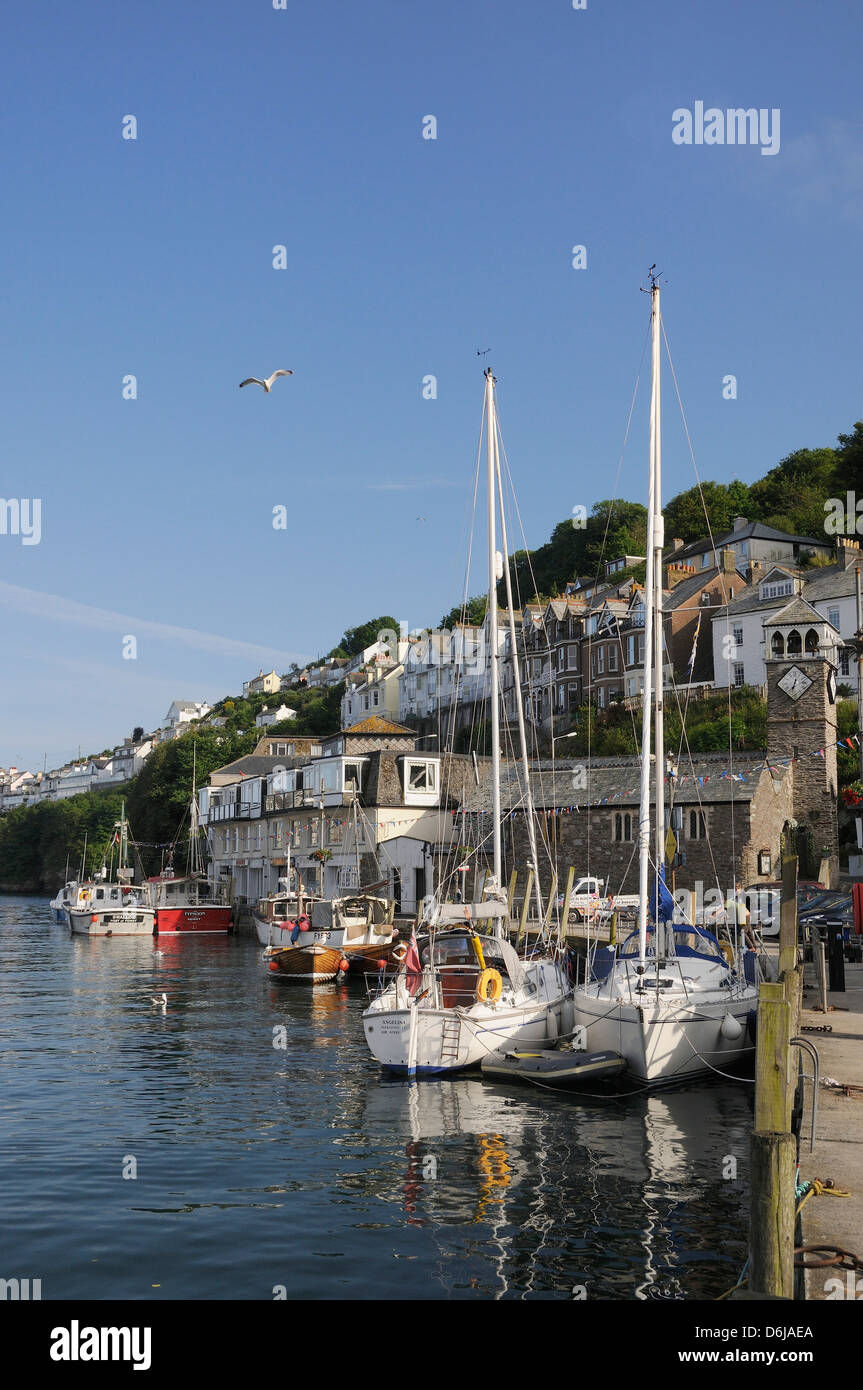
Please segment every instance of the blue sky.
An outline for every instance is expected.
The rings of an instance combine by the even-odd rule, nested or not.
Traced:
[[[647,323],[646,268],[656,261],[665,273],[664,316],[702,478],[753,480],[794,448],[831,443],[862,414],[860,330],[863,128],[859,105],[860,17],[841,0],[669,4],[572,0],[330,3],[206,0],[108,5],[82,1],[73,6],[19,6],[4,19],[4,199],[3,498],[41,498],[41,543],[0,534],[0,764],[40,767],[113,744],[138,724],[153,728],[174,699],[218,698],[264,667],[329,650],[345,628],[388,610],[414,627],[435,624],[462,592],[484,365],[498,375],[502,427],[528,543],[537,546],[574,507],[611,495]],[[672,111],[696,103],[781,110],[781,149],[673,144]],[[695,481],[670,390],[665,391],[665,496]],[[635,501],[645,497],[645,424],[638,409],[617,490]],[[291,367],[269,396],[239,381]],[[272,529],[272,508],[289,507],[288,532]],[[722,377],[737,375],[738,400],[722,400]],[[573,245],[587,246],[587,269],[571,268]],[[137,376],[138,399],[121,398],[125,375]],[[137,117],[137,140],[120,138],[127,114]],[[425,375],[438,378],[437,400],[422,399]],[[122,640],[137,636],[137,660],[122,659]],[[287,247],[287,269],[273,270],[273,246]],[[436,116],[437,140],[422,139],[424,116]],[[479,562],[469,589],[484,586]]]

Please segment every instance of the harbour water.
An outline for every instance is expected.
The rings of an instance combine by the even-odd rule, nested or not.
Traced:
[[[720,1082],[649,1096],[599,1100],[485,1084],[477,1075],[415,1085],[384,1079],[365,1049],[360,1015],[366,998],[360,983],[311,989],[273,984],[262,974],[257,943],[235,938],[86,939],[51,923],[47,900],[0,896],[0,1179],[3,1195],[0,1277],[41,1279],[42,1299],[572,1298],[594,1300],[714,1298],[735,1283],[746,1258],[751,1086]],[[166,1007],[151,1002],[165,991]]]

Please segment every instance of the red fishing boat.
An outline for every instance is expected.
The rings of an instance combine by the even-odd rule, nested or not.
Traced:
[[[215,895],[207,878],[203,873],[195,872],[175,877],[172,871],[168,870],[148,881],[151,901],[156,910],[156,932],[160,935],[179,933],[226,933],[233,928],[233,911],[231,903],[224,898]]]

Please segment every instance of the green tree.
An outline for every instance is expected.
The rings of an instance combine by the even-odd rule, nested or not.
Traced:
[[[463,604],[457,604],[442,617],[440,627],[444,629],[451,629],[457,624],[463,623],[478,626],[482,626],[487,606],[487,594],[481,594],[470,598]]]
[[[382,616],[355,627],[346,629],[338,647],[333,649],[332,655],[340,653],[347,657],[359,655],[362,651],[376,642],[381,631],[400,631],[399,624],[392,616]]]

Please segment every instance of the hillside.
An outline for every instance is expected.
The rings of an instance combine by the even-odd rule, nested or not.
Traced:
[[[858,488],[863,477],[863,421],[859,421],[850,435],[839,435],[836,448],[801,449],[789,455],[750,486],[736,479],[727,484],[709,481],[673,496],[664,506],[666,540],[678,537],[687,544],[707,535],[706,511],[714,535],[730,530],[737,515],[795,534],[815,536],[825,535],[825,503],[831,498],[845,498],[847,491]],[[604,562],[625,554],[645,554],[646,508],[640,503],[617,499],[597,502],[581,527],[574,523],[580,518],[568,517],[555,526],[548,541],[537,549],[517,551],[511,557],[513,591],[519,603],[556,596],[575,578],[598,579],[604,575]],[[502,586],[498,597],[505,598]]]

